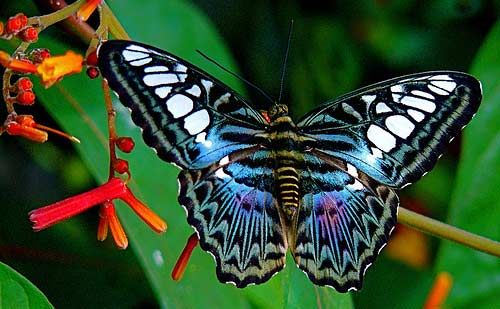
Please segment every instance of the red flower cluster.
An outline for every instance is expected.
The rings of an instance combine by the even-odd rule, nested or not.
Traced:
[[[23,13],[19,13],[9,18],[5,25],[0,22],[0,36],[4,38],[9,39],[14,36],[16,36],[20,39],[26,42],[33,42],[37,41],[38,37],[38,30],[34,27],[29,24],[29,19]]]
[[[90,208],[103,204],[100,213],[100,221],[98,231],[98,239],[102,241],[106,239],[109,228],[117,246],[124,249],[128,246],[128,240],[116,214],[113,202],[115,199],[119,199],[126,203],[138,216],[156,232],[160,233],[165,231],[167,227],[166,223],[149,208],[134,196],[124,181],[119,178],[113,177],[109,181],[102,185],[89,191],[32,211],[29,215],[30,220],[34,223],[33,228],[36,232],[47,228],[57,223],[79,214]]]

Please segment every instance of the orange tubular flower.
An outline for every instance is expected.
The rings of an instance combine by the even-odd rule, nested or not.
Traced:
[[[59,56],[55,56],[44,59],[41,64],[39,64],[37,68],[37,72],[40,76],[45,87],[49,87],[59,80],[64,76],[75,73],[79,73],[82,69],[83,65],[83,58],[82,56],[71,51],[67,51],[65,55]]]
[[[198,235],[194,232],[189,238],[183,251],[177,261],[172,271],[171,276],[173,280],[178,281],[182,278],[193,250],[198,245],[199,241]]]
[[[127,248],[128,244],[128,240],[126,235],[120,222],[116,214],[115,208],[114,204],[110,201],[106,201],[102,206],[99,213],[100,219],[98,229],[97,237],[99,241],[104,241],[107,237],[108,231],[108,227],[111,231],[111,233],[116,244],[119,248],[123,249]]]
[[[14,71],[22,73],[36,73],[37,71],[37,66],[30,62],[17,59],[13,59],[9,54],[3,51],[0,51],[0,65],[1,65]]]
[[[48,138],[47,132],[38,129],[31,126],[21,124],[17,122],[13,121],[8,123],[5,127],[5,131],[10,135],[16,136],[20,136],[33,141],[40,143],[44,143]]]
[[[40,76],[45,87],[49,87],[67,75],[81,72],[84,60],[82,56],[71,51],[67,51],[65,55],[44,58],[42,62],[37,65],[27,60],[23,60],[15,59],[5,52],[0,51],[0,65],[20,73],[34,73]]]
[[[447,297],[451,289],[453,281],[451,275],[446,272],[440,272],[437,277],[425,303],[423,307],[424,309],[428,309],[441,308]]]
[[[32,211],[29,215],[30,220],[34,223],[33,228],[36,232],[47,228],[53,225],[76,215],[94,206],[105,203],[101,211],[101,219],[98,231],[98,239],[102,240],[106,239],[108,226],[116,243],[120,248],[126,248],[128,241],[115,213],[114,206],[111,201],[115,199],[121,199],[131,207],[139,216],[142,220],[146,223],[155,231],[159,233],[164,232],[167,227],[166,223],[134,196],[123,180],[119,178],[111,178],[108,182],[96,188],[89,191]]]
[[[83,21],[86,21],[100,4],[101,4],[102,0],[87,0],[85,4],[83,4],[81,8],[78,10],[77,14],[77,18]]]

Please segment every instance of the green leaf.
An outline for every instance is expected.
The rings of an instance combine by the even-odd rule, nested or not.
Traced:
[[[39,289],[24,277],[13,269],[6,265],[0,262],[0,308],[46,308],[53,308],[53,307],[48,300]]]
[[[133,177],[130,185],[135,194],[168,222],[169,228],[166,234],[156,235],[129,209],[123,204],[118,205],[119,215],[130,239],[130,243],[150,282],[162,307],[202,307],[208,304],[213,307],[250,307],[282,308],[287,305],[301,307],[310,304],[336,305],[340,308],[351,308],[350,295],[341,295],[330,289],[319,289],[309,282],[303,274],[292,265],[264,285],[241,289],[219,283],[215,275],[215,264],[211,256],[198,248],[194,252],[182,282],[174,282],[170,277],[170,272],[193,229],[186,222],[185,213],[177,202],[177,169],[158,159],[154,152],[143,144],[139,129],[133,125],[128,112],[120,103],[116,102],[118,114],[117,126],[120,136],[133,136],[137,145],[132,154],[119,154],[129,162]],[[109,4],[134,39],[158,46],[191,61],[218,76],[221,71],[194,53],[197,48],[202,48],[205,52],[230,69],[235,67],[221,40],[209,22],[195,8],[180,1],[140,1],[130,2],[116,1]],[[75,146],[99,183],[107,180],[108,156],[105,112],[99,80],[90,80],[83,74],[69,77],[47,90],[37,86],[36,91],[38,97],[52,116],[58,121],[65,131],[80,138],[83,143]],[[50,47],[54,54],[62,52],[69,47],[62,43],[41,40],[43,47]],[[231,87],[242,88],[232,80]],[[227,80],[227,76],[223,75],[221,80]]]
[[[483,102],[476,116],[464,133],[462,159],[459,165],[457,181],[453,196],[449,218],[450,223],[464,229],[496,240],[500,239],[500,191],[498,190],[500,182],[500,174],[497,169],[500,165],[500,84],[500,22],[496,22],[475,60],[472,70],[472,74],[482,81],[484,96]],[[452,275],[454,282],[453,288],[447,302],[453,308],[461,307],[466,308],[492,308],[498,306],[498,291],[500,291],[500,259],[450,242],[443,242],[438,255],[437,266],[437,271],[448,271]]]

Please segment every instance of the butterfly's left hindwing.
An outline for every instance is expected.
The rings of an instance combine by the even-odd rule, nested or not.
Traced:
[[[269,163],[267,151],[262,150],[251,152],[246,151],[225,157],[219,162],[205,169],[182,171],[179,177],[180,187],[179,202],[186,208],[188,215],[188,221],[196,230],[200,239],[200,244],[203,249],[210,252],[215,258],[217,265],[217,275],[220,281],[233,283],[238,287],[244,287],[249,284],[265,282],[274,274],[284,267],[287,247],[279,217],[277,201],[273,194],[274,188],[273,166]]]
[[[103,76],[108,82],[110,86],[119,96],[122,103],[132,110],[132,118],[137,125],[142,128],[145,142],[156,150],[162,159],[174,163],[182,168],[205,168],[232,152],[255,146],[258,142],[254,136],[262,132],[265,121],[259,113],[221,83],[201,70],[163,51],[140,43],[127,41],[106,41],[98,49],[99,67]]]
[[[302,133],[311,139],[308,146],[333,157],[345,160],[363,171],[376,180],[389,186],[400,188],[417,180],[432,168],[443,151],[446,144],[457,135],[461,128],[467,124],[478,109],[481,98],[481,85],[476,79],[469,75],[457,72],[442,71],[422,73],[401,77],[366,87],[355,92],[344,96],[322,106],[305,116],[298,124]]]

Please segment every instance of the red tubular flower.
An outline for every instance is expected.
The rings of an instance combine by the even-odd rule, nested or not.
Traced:
[[[13,121],[8,123],[7,123],[5,127],[5,131],[10,135],[15,136],[20,136],[35,142],[44,143],[48,138],[47,132],[40,130],[29,125],[24,125],[17,122]]]
[[[173,280],[178,281],[182,278],[193,250],[198,245],[199,241],[199,239],[196,233],[193,233],[188,239],[188,240],[184,249],[177,261],[172,271],[171,276]]]
[[[146,223],[155,231],[159,233],[165,231],[167,227],[166,223],[146,206],[138,200],[134,196],[123,180],[116,178],[111,178],[108,182],[96,188],[89,191],[32,211],[29,215],[30,220],[34,223],[33,228],[36,232],[47,228],[59,222],[74,216],[94,206],[104,203],[104,209],[101,213],[101,220],[98,233],[98,239],[105,239],[107,234],[107,227],[109,227],[118,246],[125,248],[128,242],[122,228],[114,211],[114,206],[111,201],[115,199],[121,199],[131,207],[139,216],[142,220]]]
[[[78,10],[77,15],[78,18],[83,21],[86,21],[100,4],[101,4],[102,0],[87,0],[85,4],[83,4],[81,8]]]
[[[424,309],[428,309],[441,308],[447,297],[451,289],[453,280],[450,274],[446,272],[440,272],[437,276],[433,286],[423,307]]]

